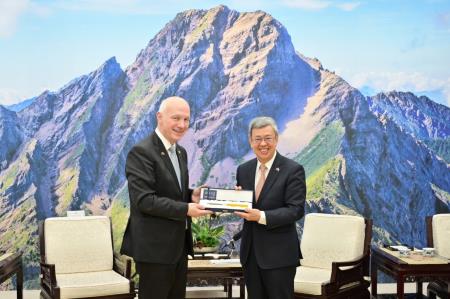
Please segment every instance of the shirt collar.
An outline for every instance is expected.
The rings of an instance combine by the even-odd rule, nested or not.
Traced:
[[[269,170],[270,172],[271,166],[272,166],[277,154],[277,152],[275,152],[274,156],[269,161],[264,164],[266,167],[268,172]],[[257,158],[257,170],[258,170],[261,164],[262,164]]]
[[[169,151],[169,149],[170,147],[171,149],[172,145],[169,140],[168,141],[157,127],[155,130],[155,132],[157,135],[161,140],[163,144],[165,149],[167,150],[165,151]]]

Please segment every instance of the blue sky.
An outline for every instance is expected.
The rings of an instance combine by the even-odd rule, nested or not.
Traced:
[[[412,91],[418,94],[428,95],[435,101],[450,106],[450,0],[278,0],[189,1],[175,0],[155,1],[133,0],[44,0],[40,1],[24,0],[0,0],[0,104],[8,105],[38,95],[46,89],[56,91],[71,80],[94,70],[110,57],[115,56],[123,69],[132,63],[139,52],[157,32],[179,12],[188,9],[208,9],[221,4],[240,12],[260,10],[268,12],[286,27],[297,51],[307,56],[319,58],[325,68],[336,72],[354,86],[368,93],[393,90]]]

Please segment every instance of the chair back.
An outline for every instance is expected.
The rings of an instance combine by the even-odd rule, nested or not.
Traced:
[[[432,216],[432,245],[435,249],[437,254],[443,257],[450,259],[450,213],[445,214],[437,214]]]
[[[302,256],[301,265],[310,267],[321,268],[331,270],[332,262],[352,261],[361,258],[364,254],[366,227],[365,220],[363,217],[347,215],[341,215],[314,213],[310,213],[305,216],[304,228],[301,243],[301,248]]]
[[[54,264],[56,274],[78,273],[113,270],[113,250],[111,229],[111,225],[109,217],[103,216],[85,216],[83,217],[55,217],[45,219],[43,226],[43,235],[44,249],[41,245],[41,251],[44,250],[44,262],[48,264]]]

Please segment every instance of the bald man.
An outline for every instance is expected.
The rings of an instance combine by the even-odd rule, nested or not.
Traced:
[[[151,135],[133,147],[127,156],[126,169],[130,202],[130,215],[123,239],[121,253],[133,257],[140,277],[139,286],[139,299],[178,299],[185,298],[187,273],[187,254],[193,255],[191,227],[191,218],[205,215],[212,212],[205,210],[199,203],[200,188],[189,190],[188,185],[189,181],[188,174],[186,150],[177,144],[189,128],[190,108],[185,99],[178,97],[170,97],[163,100],[157,113],[157,127]]]

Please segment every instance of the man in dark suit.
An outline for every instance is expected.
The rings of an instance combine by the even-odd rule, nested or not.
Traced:
[[[303,217],[306,192],[305,175],[303,167],[297,163],[277,153],[278,130],[275,121],[268,117],[259,117],[252,120],[249,127],[249,142],[257,158],[238,166],[236,177],[238,189],[254,190],[253,208],[234,213],[245,219],[242,232],[242,238],[240,252],[240,259],[243,266],[245,282],[250,299],[279,299],[293,298],[295,273],[301,256],[296,227],[296,221]]]
[[[139,288],[139,299],[178,299],[185,298],[187,271],[187,254],[193,254],[190,218],[205,215],[211,213],[198,204],[200,192],[199,187],[192,192],[188,187],[189,182],[186,150],[176,143],[188,130],[190,115],[190,109],[188,103],[180,97],[171,97],[162,101],[157,116],[157,127],[154,133],[133,147],[127,156],[126,169],[130,202],[130,215],[123,239],[121,253],[133,257],[140,277]]]

